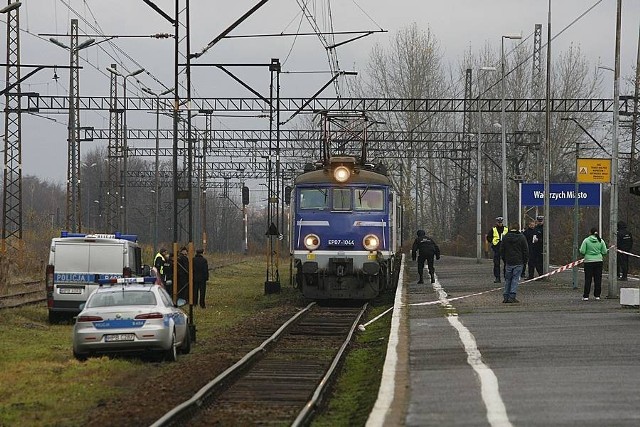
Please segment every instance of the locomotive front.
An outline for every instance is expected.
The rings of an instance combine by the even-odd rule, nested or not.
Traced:
[[[344,299],[363,300],[375,298],[382,290],[395,287],[395,271],[397,267],[396,248],[399,244],[398,209],[391,183],[384,170],[368,165],[357,165],[354,157],[332,157],[326,166],[307,171],[296,178],[292,200],[291,252],[296,270],[296,284],[305,297],[312,299]]]

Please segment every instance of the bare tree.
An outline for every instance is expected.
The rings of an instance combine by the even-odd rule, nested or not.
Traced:
[[[411,133],[432,131],[446,127],[447,116],[418,112],[391,112],[384,114],[378,114],[377,118],[387,130],[402,131],[409,133],[409,152],[400,152],[397,145],[391,144],[389,148],[389,158],[383,159],[393,173],[393,178],[402,195],[406,222],[415,227],[448,224],[451,220],[448,209],[452,203],[449,191],[442,189],[442,181],[449,185],[445,180],[447,168],[438,153],[438,147],[436,142],[419,143],[420,139],[411,137]],[[423,31],[414,23],[397,33],[388,50],[378,45],[372,51],[367,69],[368,79],[361,89],[367,96],[381,98],[436,99],[445,97],[447,85],[442,63],[442,55],[438,40],[430,30]],[[434,228],[434,234],[439,237],[443,230]]]

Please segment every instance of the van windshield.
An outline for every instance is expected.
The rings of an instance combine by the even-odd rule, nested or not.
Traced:
[[[93,244],[84,242],[80,243],[57,243],[55,250],[55,260],[54,264],[57,272],[76,272],[107,273],[122,274],[124,254],[122,245],[111,244],[107,243],[97,244]]]

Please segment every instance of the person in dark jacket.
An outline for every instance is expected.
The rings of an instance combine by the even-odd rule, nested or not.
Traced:
[[[163,271],[165,289],[173,299],[173,285],[174,281],[173,274],[174,269],[173,268],[174,257],[173,253],[167,253],[164,264]]]
[[[509,226],[508,232],[504,237],[500,246],[500,255],[504,262],[505,266],[505,281],[503,295],[503,303],[520,303],[516,298],[517,289],[523,267],[528,261],[528,257],[529,251],[526,239],[520,231],[519,223],[514,223]]]
[[[427,262],[429,272],[431,280],[431,283],[435,283],[434,255],[439,261],[440,257],[440,250],[437,244],[431,237],[427,236],[425,230],[418,230],[416,239],[414,241],[411,253],[413,262],[415,261],[417,256],[419,280],[417,284],[423,284],[423,273],[425,261]]]
[[[535,234],[535,221],[529,221],[528,225],[522,233],[527,241],[529,254],[528,265],[523,266],[523,271],[521,277],[525,278],[527,269],[528,267],[529,277],[531,280],[534,274],[535,266],[535,257],[533,251],[533,237]]]
[[[617,233],[617,249],[627,252],[631,251],[633,243],[633,238],[631,233],[627,229],[627,224],[623,221],[619,221],[617,225],[618,232]],[[627,281],[629,261],[629,255],[617,252],[617,275],[620,280]]]
[[[205,298],[206,296],[206,284],[209,278],[209,268],[207,259],[203,256],[204,250],[202,249],[198,249],[193,260],[193,274],[194,296],[194,304],[198,302],[201,308],[206,308]]]
[[[189,300],[189,268],[190,264],[188,256],[188,250],[186,247],[182,247],[179,252],[177,263],[178,298],[181,298],[187,301]]]
[[[536,216],[536,224],[534,228],[534,234],[532,238],[532,249],[531,253],[533,260],[530,261],[534,266],[539,276],[543,274],[543,249],[544,227],[544,216]],[[534,275],[534,269],[529,268],[529,279],[533,279]]]

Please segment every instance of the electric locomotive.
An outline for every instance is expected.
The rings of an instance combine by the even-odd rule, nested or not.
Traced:
[[[377,297],[383,290],[396,288],[401,259],[400,246],[400,212],[399,201],[384,167],[379,165],[359,163],[354,156],[330,157],[325,163],[305,166],[305,171],[295,179],[292,191],[291,204],[290,250],[296,271],[295,283],[305,297],[314,300],[367,300]]]

